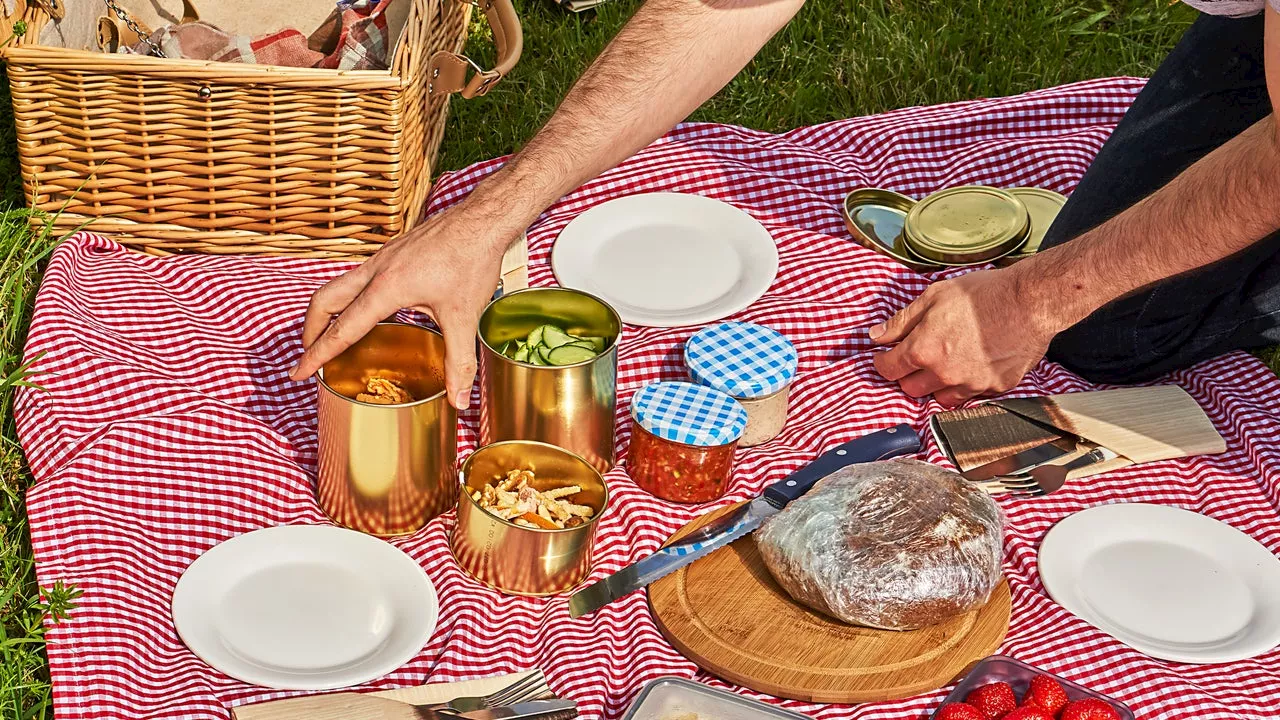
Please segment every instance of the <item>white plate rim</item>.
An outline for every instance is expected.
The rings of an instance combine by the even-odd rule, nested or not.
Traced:
[[[352,687],[384,676],[400,667],[417,655],[433,636],[439,620],[439,599],[432,583],[422,567],[403,550],[382,539],[335,525],[289,524],[262,528],[237,535],[213,546],[196,558],[180,576],[171,594],[170,613],[177,634],[187,648],[208,666],[234,679],[257,686],[278,690],[330,690]],[[405,593],[421,593],[421,614],[426,619],[417,635],[409,638],[404,652],[387,655],[361,672],[343,671],[290,673],[286,671],[260,671],[251,663],[224,663],[205,651],[199,642],[192,644],[194,624],[189,625],[184,618],[191,588],[212,563],[218,563],[220,558],[244,545],[284,537],[286,542],[295,542],[289,535],[314,537],[320,533],[342,538],[339,542],[363,545],[371,552],[380,553],[403,568],[403,576],[398,579],[401,586],[408,582]]]
[[[730,203],[700,194],[668,191],[635,193],[611,199],[589,208],[571,220],[559,233],[550,253],[550,263],[558,284],[563,287],[582,290],[601,297],[617,311],[624,323],[643,327],[666,328],[695,326],[719,321],[745,310],[762,297],[776,280],[780,267],[780,257],[776,241],[766,227],[747,212]],[[656,201],[660,202],[703,203],[729,209],[743,221],[743,227],[751,230],[750,236],[758,238],[760,250],[769,247],[769,256],[762,268],[761,279],[735,302],[714,304],[709,307],[666,316],[662,316],[633,311],[632,307],[611,298],[610,294],[597,287],[583,287],[570,279],[566,281],[562,269],[567,245],[561,242],[568,232],[568,244],[587,242],[574,240],[577,231],[611,212],[617,212],[631,203]]]
[[[1037,571],[1048,595],[1063,608],[1124,644],[1142,653],[1158,659],[1191,664],[1218,664],[1246,660],[1270,652],[1280,645],[1280,624],[1268,634],[1247,644],[1229,644],[1212,648],[1179,650],[1173,644],[1154,644],[1143,641],[1142,636],[1098,615],[1082,599],[1078,605],[1073,591],[1076,575],[1064,569],[1061,573],[1053,567],[1059,560],[1080,553],[1079,545],[1072,542],[1072,534],[1101,518],[1124,524],[1126,515],[1150,518],[1163,516],[1197,524],[1204,532],[1217,536],[1217,542],[1234,545],[1240,552],[1257,556],[1261,561],[1255,577],[1269,578],[1274,582],[1280,582],[1280,559],[1259,542],[1232,525],[1194,511],[1172,506],[1138,502],[1118,502],[1094,506],[1067,516],[1050,528],[1041,542],[1037,556]],[[1157,540],[1167,536],[1167,526],[1145,525],[1148,530],[1144,537]],[[1255,590],[1255,600],[1271,600],[1272,608],[1280,608],[1280,598],[1258,598]]]

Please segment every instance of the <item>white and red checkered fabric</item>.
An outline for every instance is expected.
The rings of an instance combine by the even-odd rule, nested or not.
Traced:
[[[57,718],[226,718],[226,707],[283,695],[236,682],[205,666],[177,638],[169,615],[169,596],[183,569],[211,546],[246,531],[288,523],[324,523],[314,498],[315,386],[291,383],[284,375],[299,354],[299,323],[310,292],[345,268],[328,262],[205,256],[160,260],[129,252],[105,238],[84,234],[62,245],[49,265],[27,348],[46,390],[20,393],[17,419],[37,482],[28,497],[40,583],[69,582],[85,590],[78,611],[48,633]],[[777,441],[741,452],[727,502],[745,498],[837,442],[901,421],[920,427],[938,407],[909,399],[874,373],[864,331],[923,290],[927,280],[851,243],[837,208],[850,188],[877,185],[917,196],[955,184],[1033,185],[1069,191],[1143,83],[1113,78],[1009,98],[905,110],[773,135],[721,125],[688,124],[552,207],[530,231],[532,283],[553,283],[547,255],[558,232],[583,209],[621,195],[658,190],[705,194],[742,207],[769,228],[781,249],[780,275],[766,296],[738,317],[776,327],[794,341],[802,357],[791,420]],[[1225,521],[1280,551],[1280,380],[1246,354],[1234,354],[1171,376],[1200,402],[1229,443],[1227,454],[1151,464],[1107,475],[1043,499],[1003,502],[1008,515],[1006,568],[1014,599],[1012,626],[1002,651],[1127,701],[1143,719],[1269,719],[1280,705],[1280,652],[1225,666],[1186,666],[1155,661],[1123,646],[1048,600],[1035,570],[1036,547],[1053,523],[1078,510],[1103,503],[1146,501],[1188,508]],[[429,645],[411,663],[367,687],[384,688],[543,667],[557,693],[579,700],[586,717],[617,718],[643,683],[662,674],[696,676],[699,670],[662,639],[639,592],[586,619],[569,620],[565,600],[504,597],[471,581],[452,563],[446,543],[452,512],[415,535],[394,541],[424,566],[442,598],[440,625]],[[601,523],[594,578],[650,553],[675,530],[708,508],[665,504],[638,490],[620,469],[608,475],[616,502]],[[646,381],[680,375],[673,349],[695,329],[630,329],[620,355],[620,450],[628,442],[627,400]],[[936,693],[901,702],[845,707],[786,704],[820,718],[921,718],[942,696]],[[1045,362],[1018,389],[1040,394],[1091,389],[1062,368]],[[494,160],[441,179],[432,204],[437,211],[455,201],[499,164]],[[460,421],[463,451],[475,448],[475,411]]]

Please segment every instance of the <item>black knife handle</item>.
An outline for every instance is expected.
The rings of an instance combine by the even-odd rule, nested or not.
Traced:
[[[762,495],[769,503],[780,509],[806,493],[817,481],[838,470],[852,464],[876,461],[918,452],[921,448],[921,439],[909,425],[901,424],[844,443],[823,454],[785,479],[769,486]]]

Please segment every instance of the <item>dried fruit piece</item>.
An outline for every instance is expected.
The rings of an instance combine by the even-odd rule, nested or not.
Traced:
[[[988,720],[998,720],[1018,707],[1015,693],[1009,684],[1002,682],[995,682],[975,689],[966,696],[965,702],[981,711]]]
[[[366,384],[366,391],[358,394],[355,399],[360,402],[385,405],[401,404],[414,402],[414,398],[409,392],[393,381],[379,376],[370,377]]]

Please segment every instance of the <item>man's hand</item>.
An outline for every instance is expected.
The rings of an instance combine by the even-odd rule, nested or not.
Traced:
[[[647,0],[573,88],[544,128],[499,170],[480,183],[463,202],[387,245],[362,267],[332,281],[316,293],[307,312],[303,341],[308,350],[290,374],[295,380],[307,377],[395,311],[408,306],[430,314],[444,333],[447,353],[446,388],[455,407],[466,408],[475,371],[475,337],[478,318],[496,288],[503,252],[512,239],[560,197],[651,143],[723,87],[800,8],[804,0]]]
[[[478,318],[497,288],[503,252],[511,238],[493,237],[493,218],[471,213],[465,203],[435,216],[385,246],[361,266],[329,282],[313,295],[305,317],[303,343],[306,351],[289,375],[296,380],[306,378],[359,339],[377,324],[403,308],[412,308],[430,315],[445,336],[446,361],[445,382],[450,403],[461,410],[468,406],[476,369],[475,342]]]
[[[1046,318],[1038,317],[1022,304],[1016,274],[1005,270],[983,270],[931,285],[923,294],[887,322],[870,330],[871,341],[881,345],[899,343],[895,347],[874,357],[875,368],[888,380],[898,382],[903,391],[914,398],[932,395],[945,407],[954,407],[977,395],[1002,393],[1014,387],[1044,355],[1052,338],[1060,329]]]

